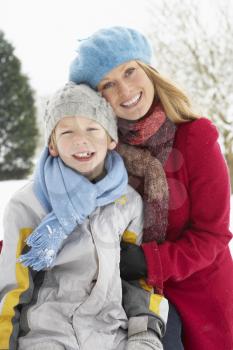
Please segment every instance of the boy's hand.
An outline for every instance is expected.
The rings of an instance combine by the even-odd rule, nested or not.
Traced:
[[[125,280],[136,280],[141,278],[145,278],[147,275],[147,268],[145,259],[143,251],[141,247],[131,243],[121,242],[121,249],[120,270],[121,278]]]

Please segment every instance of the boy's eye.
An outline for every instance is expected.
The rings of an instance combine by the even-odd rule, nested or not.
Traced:
[[[96,127],[90,127],[86,129],[88,130],[86,131],[96,131],[101,130]]]
[[[125,76],[129,76],[137,69],[133,67],[129,68],[125,71]]]
[[[72,131],[70,130],[64,130],[66,131],[62,131],[61,134],[62,135],[64,135],[72,133]]]

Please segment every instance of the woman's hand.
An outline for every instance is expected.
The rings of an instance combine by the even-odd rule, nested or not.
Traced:
[[[147,277],[147,268],[145,258],[143,251],[141,247],[134,244],[123,242],[121,242],[121,249],[120,270],[121,278],[128,281],[131,280],[136,280],[138,279]]]

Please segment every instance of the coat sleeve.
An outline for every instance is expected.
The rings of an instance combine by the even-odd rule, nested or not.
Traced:
[[[143,249],[146,257],[148,268],[148,282],[153,285],[169,280],[180,281],[185,279],[212,264],[220,252],[226,249],[232,236],[229,230],[230,204],[230,184],[228,170],[226,163],[217,141],[218,133],[214,125],[207,119],[201,118],[200,120],[193,122],[189,128],[186,140],[186,147],[184,151],[184,157],[188,174],[188,198],[190,205],[190,214],[188,228],[180,233],[180,238],[174,242],[166,241],[158,246],[155,242],[143,244]]]
[[[9,349],[13,350],[17,348],[18,331],[19,331],[20,306],[28,303],[31,299],[33,288],[32,276],[31,272],[28,268],[17,262],[18,257],[20,256],[25,246],[25,240],[32,231],[36,224],[37,218],[36,220],[35,214],[27,205],[13,198],[6,207],[3,220],[4,230],[4,242],[0,258],[0,343],[0,349]]]

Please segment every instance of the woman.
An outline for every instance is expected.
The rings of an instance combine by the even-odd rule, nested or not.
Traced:
[[[99,90],[110,103],[118,116],[120,143],[119,151],[124,158],[130,177],[130,184],[143,195],[145,210],[144,242],[140,248],[130,244],[123,245],[121,259],[121,274],[124,279],[134,279],[147,276],[147,282],[165,295],[176,307],[182,319],[182,338],[185,350],[218,349],[233,350],[233,263],[228,244],[233,235],[229,232],[230,186],[228,170],[217,141],[218,133],[215,127],[209,120],[199,116],[192,111],[189,99],[183,92],[151,66],[152,50],[146,38],[135,30],[122,27],[113,27],[100,30],[80,43],[77,56],[70,67],[70,80],[79,83],[86,83]],[[165,349],[174,348],[165,342]]]

